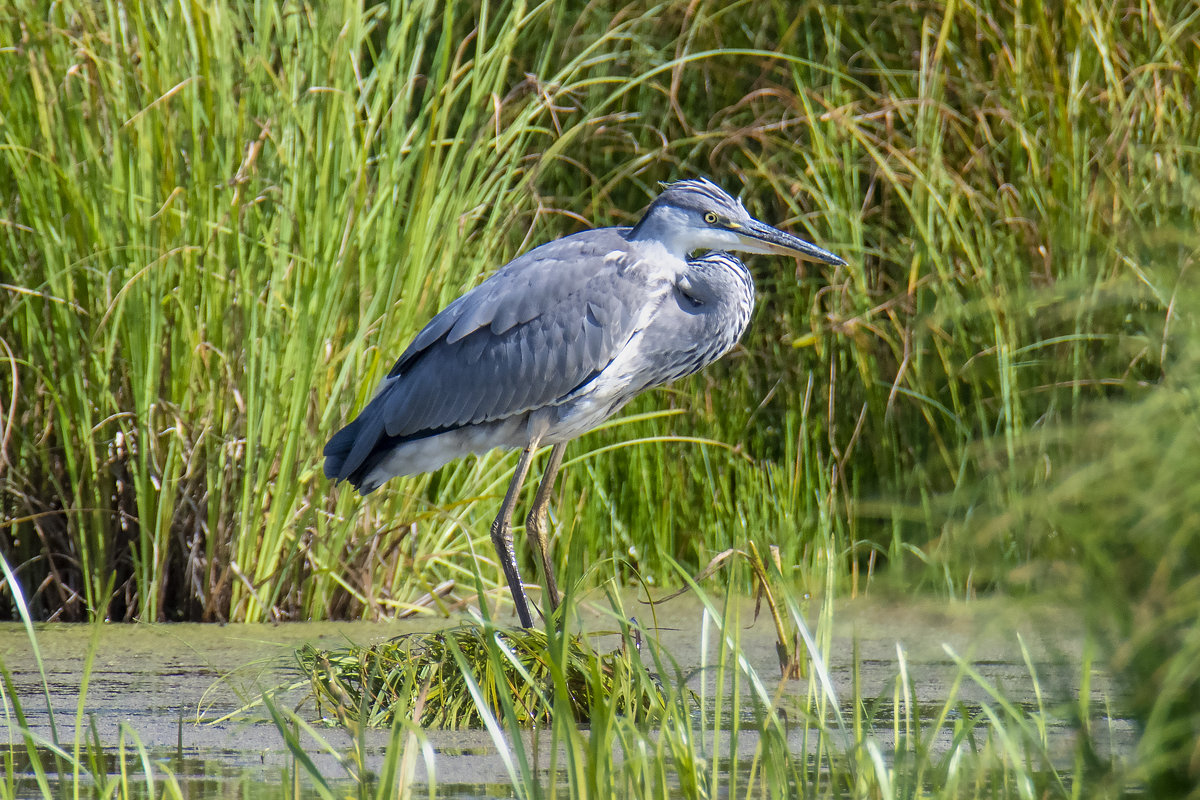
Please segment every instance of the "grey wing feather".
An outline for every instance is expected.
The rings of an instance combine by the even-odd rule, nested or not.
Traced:
[[[390,372],[388,380],[377,398],[384,428],[390,437],[408,437],[501,418],[556,403],[604,367],[630,338],[640,312],[652,294],[633,270],[621,276],[614,263],[604,261],[604,254],[627,245],[619,230],[604,229],[557,240],[517,259],[443,310],[421,331]]]
[[[557,301],[579,288],[587,272],[595,272],[607,252],[628,246],[623,235],[628,228],[605,228],[564,237],[536,248],[510,262],[481,284],[458,298],[436,315],[414,339],[392,368],[389,377],[403,371],[405,365],[443,337],[450,344],[456,343],[472,332],[486,326],[501,334],[515,323],[529,321]]]

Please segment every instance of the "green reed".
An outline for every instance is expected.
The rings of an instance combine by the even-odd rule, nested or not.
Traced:
[[[628,413],[649,415],[589,436],[573,447],[556,504],[557,555],[568,582],[611,575],[677,583],[674,560],[694,571],[746,537],[779,547],[799,578],[840,582],[856,589],[875,570],[959,595],[996,586],[1042,554],[1038,543],[1014,540],[980,564],[952,542],[954,523],[1027,496],[1029,476],[985,466],[1018,455],[1033,432],[1075,424],[1093,401],[1149,394],[1169,364],[1176,289],[1196,257],[1198,11],[1188,2],[1009,4],[988,0],[922,7],[747,0],[730,4],[633,3],[616,13],[597,5],[488,2],[361,4],[71,5],[23,1],[0,13],[0,385],[4,551],[18,568],[39,618],[262,619],[390,616],[451,579],[459,597],[472,595],[475,555],[489,559],[486,531],[513,460],[502,455],[465,460],[434,475],[395,481],[365,503],[322,478],[320,446],[363,405],[403,345],[444,304],[521,250],[586,224],[628,224],[665,179],[704,173],[743,195],[752,213],[821,242],[851,261],[844,269],[799,272],[777,259],[753,258],[762,301],[745,343],[703,376],[635,402]],[[487,586],[502,585],[498,568],[484,561]]]

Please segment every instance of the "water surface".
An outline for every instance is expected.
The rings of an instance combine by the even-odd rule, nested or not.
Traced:
[[[102,626],[83,708],[83,723],[94,727],[105,746],[115,744],[123,727],[180,774],[198,776],[197,796],[240,796],[278,781],[291,760],[276,729],[261,708],[240,711],[269,689],[277,689],[280,705],[298,705],[307,694],[296,669],[295,652],[303,643],[327,649],[376,643],[407,632],[429,630],[456,622],[428,618],[388,623],[302,623],[250,625],[159,624]],[[893,602],[869,598],[838,602],[828,663],[839,698],[851,698],[855,652],[862,695],[892,698],[901,661],[920,704],[941,705],[959,672],[945,647],[966,658],[1013,702],[1034,705],[1038,700],[1029,667],[1035,670],[1043,702],[1072,701],[1081,683],[1082,628],[1068,612],[1030,603],[990,600],[963,603]],[[437,780],[442,796],[509,796],[509,778],[486,731],[433,731],[428,734],[437,754]],[[73,742],[79,693],[93,625],[45,624],[36,626],[59,741]],[[627,601],[644,625],[657,619],[659,640],[699,690],[707,675],[695,668],[715,661],[716,629],[709,627],[707,659],[700,652],[704,613],[699,605],[682,597],[654,610]],[[53,736],[41,680],[26,631],[18,624],[0,624],[0,656],[11,675],[31,727],[44,737]],[[774,628],[765,612],[753,621],[753,604],[741,604],[741,647],[764,683],[779,684]],[[314,746],[309,751],[325,776],[345,774],[336,757]],[[612,629],[611,611],[593,610],[584,617],[590,631]],[[967,681],[957,692],[966,705],[989,699],[985,689]],[[1094,701],[1101,704],[1116,691],[1100,674],[1090,682]],[[388,732],[370,731],[366,738],[369,757],[381,758]],[[345,731],[327,726],[320,733],[340,748],[350,746]],[[546,736],[524,731],[527,744],[537,752]],[[1132,736],[1130,725],[1119,719],[1111,724],[1120,737]],[[788,692],[803,696],[804,682],[790,682]],[[752,750],[753,740],[747,736],[741,747]],[[1061,730],[1065,752],[1070,731]],[[881,729],[880,738],[886,742],[891,732]]]

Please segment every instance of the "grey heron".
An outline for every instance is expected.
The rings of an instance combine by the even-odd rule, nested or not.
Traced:
[[[534,625],[513,550],[511,518],[537,448],[553,445],[526,523],[526,536],[535,545],[545,580],[546,600],[552,612],[560,602],[545,531],[546,510],[567,442],[598,426],[639,393],[696,372],[732,349],[747,327],[755,299],[751,272],[730,251],[789,255],[833,265],[846,263],[831,252],[752,218],[742,204],[706,178],[672,182],[653,200],[636,226],[593,229],[557,239],[517,257],[439,312],[407,347],[360,414],[331,438],[324,450],[326,475],[335,481],[347,480],[365,496],[391,477],[429,472],[458,457],[502,447],[522,451],[490,533],[523,628]],[[703,248],[714,252],[689,260],[690,254]]]

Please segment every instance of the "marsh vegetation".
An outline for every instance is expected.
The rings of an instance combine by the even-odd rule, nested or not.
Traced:
[[[366,502],[322,479],[318,445],[364,403],[405,343],[439,307],[529,245],[588,226],[630,223],[664,180],[704,173],[743,197],[753,215],[826,244],[851,263],[821,272],[751,260],[761,298],[749,335],[731,356],[685,384],[637,400],[623,416],[572,446],[557,497],[554,522],[558,575],[575,596],[632,586],[677,588],[726,551],[779,548],[778,594],[799,626],[800,602],[883,592],[969,602],[987,593],[1035,597],[1082,608],[1098,655],[1142,733],[1134,750],[1115,763],[1080,752],[1066,772],[1046,772],[969,747],[949,761],[870,750],[865,738],[823,739],[817,773],[763,710],[755,725],[764,754],[750,780],[726,777],[682,716],[655,733],[615,714],[585,734],[554,721],[574,787],[762,795],[943,796],[1116,796],[1142,786],[1159,798],[1195,792],[1200,698],[1200,418],[1195,274],[1200,242],[1200,9],[1185,0],[911,3],[540,3],[510,2],[55,4],[18,0],[0,10],[0,548],[6,565],[0,619],[192,621],[374,620],[483,605],[503,624],[503,579],[486,534],[515,457],[498,453],[390,484]],[[997,696],[989,728],[1019,752],[1039,718]],[[701,588],[717,597],[752,591],[751,570],[718,571]],[[606,766],[598,754],[614,742],[661,758]],[[511,782],[519,796],[540,795],[542,784],[517,756]],[[87,737],[57,763],[82,773]],[[6,712],[33,701],[5,683]],[[419,728],[397,726],[397,742],[420,742]],[[677,779],[656,772],[669,750]],[[745,676],[732,644],[726,669]],[[852,776],[833,786],[813,774]]]

